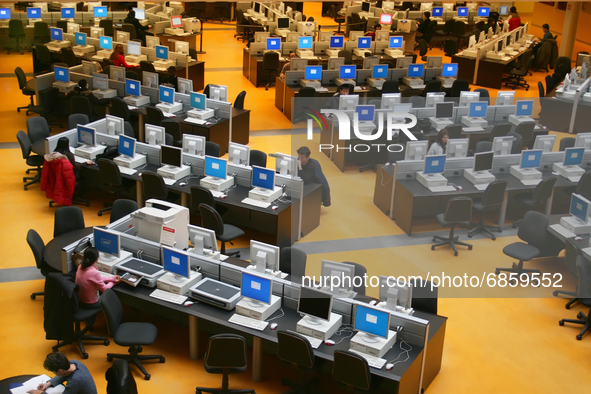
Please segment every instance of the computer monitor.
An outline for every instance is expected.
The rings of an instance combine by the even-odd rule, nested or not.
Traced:
[[[383,13],[381,14],[380,15],[380,19],[379,23],[382,25],[391,25],[392,23],[392,16],[391,14]]]
[[[225,102],[229,101],[228,100],[228,87],[226,86],[220,85],[210,84],[209,97],[210,99]]]
[[[332,32],[328,31],[320,31],[318,35],[318,42],[329,42],[331,37],[332,37]]]
[[[379,64],[380,60],[380,56],[367,56],[365,57],[364,58],[362,68],[367,70],[371,70],[374,66]]]
[[[159,85],[159,74],[145,71],[142,74],[142,85],[153,88],[157,88]]]
[[[478,92],[471,92],[463,91],[461,92],[460,93],[460,99],[459,106],[464,107],[468,107],[470,102],[474,102],[479,100],[480,98],[480,93]]]
[[[474,162],[473,171],[476,172],[490,171],[493,167],[494,151],[488,152],[482,152],[474,154]]]
[[[442,17],[443,15],[443,7],[433,7],[431,11],[431,16],[436,17]]]
[[[187,134],[183,134],[182,142],[182,146],[183,152],[189,154],[204,157],[205,155],[205,151],[206,139],[204,136],[200,136]]]
[[[444,102],[445,97],[445,93],[443,92],[429,92],[426,97],[425,108],[434,108],[437,103]],[[453,102],[449,102],[452,103],[453,105]]]
[[[424,159],[428,151],[428,147],[429,143],[427,140],[418,140],[416,141],[407,141],[405,149],[405,160],[416,160],[420,161]]]
[[[135,148],[136,142],[135,138],[129,137],[122,134],[119,135],[118,149],[118,153],[125,156],[132,158],[134,157],[135,153]]]
[[[124,133],[124,119],[119,117],[107,114],[106,116],[105,114],[106,121],[106,125],[107,133],[110,135],[119,135]]]
[[[481,43],[485,41],[486,37],[486,33],[483,31],[481,31],[478,37],[478,43]]]
[[[179,93],[188,94],[190,94],[193,89],[193,82],[191,79],[181,78],[177,78],[178,90]]]
[[[488,18],[490,14],[490,7],[479,7],[478,10],[478,17],[484,17]]]
[[[281,17],[277,18],[277,28],[280,29],[289,29],[290,27],[290,21],[288,17]]]
[[[360,36],[362,37],[358,37],[357,44],[358,49],[371,49],[372,40],[371,37],[367,36]]]
[[[461,158],[466,157],[468,152],[469,142],[469,138],[458,138],[454,139],[449,139],[447,143],[446,154],[446,158]]]
[[[477,101],[473,102],[469,102],[469,117],[474,118],[486,118],[487,113],[487,109],[488,103],[484,101]]]
[[[337,288],[333,287],[331,290],[334,294],[336,289],[339,292],[349,292],[354,288],[353,283],[355,275],[355,266],[346,263],[342,263],[326,260],[322,260],[321,265],[321,277],[326,286],[328,284],[336,286],[338,284]],[[339,277],[339,283],[331,281],[331,277]]]
[[[172,29],[173,28],[181,28],[183,27],[183,23],[182,16],[178,15],[180,16],[172,16],[170,19]]]
[[[403,37],[401,36],[391,36],[389,42],[389,48],[396,49],[401,49],[403,45]]]
[[[301,36],[299,37],[298,38],[298,48],[301,49],[312,49],[313,45],[313,41],[312,37],[305,36]]]
[[[388,40],[390,36],[390,31],[388,30],[379,30],[375,32],[375,40],[378,41],[388,41]]]
[[[363,122],[372,122],[374,121],[375,111],[375,106],[373,105],[358,105],[355,109],[356,114],[357,113],[358,117],[358,121]]]
[[[496,104],[497,105],[513,105],[514,100],[515,96],[515,91],[500,91],[497,93]]]
[[[107,6],[103,6],[97,7],[95,6],[93,10],[94,16],[96,18],[106,18],[107,16]]]
[[[11,18],[11,9],[9,8],[0,8],[0,20],[10,20]]]
[[[112,50],[112,37],[106,36],[101,36],[99,39],[99,45],[101,49],[110,50]]]
[[[87,44],[87,37],[86,33],[79,32],[75,32],[77,33],[74,33],[75,37],[75,44],[81,46],[86,46]]]
[[[576,137],[575,143],[574,147],[582,147],[586,150],[590,150],[591,148],[591,133],[578,133]]]
[[[170,104],[170,105],[174,104],[175,100],[175,91],[173,87],[169,87],[162,85],[159,88],[159,100],[161,103]]]
[[[452,102],[436,102],[435,105],[435,117],[438,118],[452,118],[453,116],[454,103]]]
[[[413,59],[412,57],[402,57],[397,59],[396,67],[397,69],[401,69],[408,68],[411,63],[412,65]]]
[[[499,8],[499,15],[501,16],[505,16],[509,15],[509,6],[507,5],[501,5]]]
[[[401,93],[385,93],[387,94],[382,94],[380,107],[383,111],[384,109],[388,110],[393,110],[395,104],[400,104],[401,102]]]
[[[116,32],[116,41],[121,43],[125,43],[129,44],[131,42],[130,39],[130,33],[128,32],[119,30],[119,31]],[[129,48],[127,48],[127,54],[131,55],[133,54],[129,52]],[[136,43],[135,40],[134,43]]]
[[[305,59],[297,58],[293,58],[291,61],[291,71],[305,71],[308,64],[308,59],[304,58]]]
[[[331,36],[330,39],[329,48],[334,49],[340,49],[344,47],[344,37],[342,36]]]
[[[385,275],[380,275],[379,299],[387,302],[387,308],[391,310],[395,310],[397,306],[407,309],[411,307],[413,285],[409,282],[397,280]]]
[[[205,94],[195,92],[191,92],[190,95],[190,106],[195,109],[200,110],[205,110],[206,108],[206,102],[207,98]]]
[[[266,50],[269,51],[277,51],[281,50],[281,38],[267,38],[266,43]]]
[[[379,342],[378,337],[388,339],[390,320],[390,312],[386,310],[366,305],[356,304],[354,307],[354,329],[365,334],[360,338],[367,343],[375,343]]]
[[[423,173],[426,175],[429,174],[433,174],[444,173],[446,157],[446,155],[434,155],[432,156],[426,156],[424,163],[424,169]]]
[[[27,18],[30,19],[41,19],[41,8],[39,7],[27,7],[26,12],[27,10]]]
[[[343,57],[332,57],[328,59],[328,64],[327,69],[330,70],[340,70],[340,67],[345,64],[345,58]]]
[[[269,190],[274,190],[275,186],[275,170],[269,169],[257,166],[252,166],[252,171],[251,186],[254,188],[259,188]]]
[[[331,315],[332,303],[333,297],[331,293],[311,287],[301,286],[300,289],[300,293],[297,310],[300,315],[303,314],[307,323],[314,325],[319,325],[330,320]]]
[[[321,80],[322,75],[322,67],[320,66],[307,66],[305,72],[305,79],[308,80]]]
[[[270,37],[270,33],[268,32],[255,32],[255,36],[254,36],[256,44],[257,43],[262,43],[266,41],[266,39]]]
[[[271,301],[272,279],[254,274],[243,270],[241,280],[241,296],[247,298],[249,306],[257,308],[262,308],[265,304],[269,305]]]
[[[468,17],[469,13],[469,11],[468,7],[457,7],[457,16],[460,17]]]
[[[524,169],[525,168],[539,168],[541,164],[541,160],[543,151],[541,150],[526,150],[522,151],[520,162],[520,168]]]
[[[497,53],[502,51],[504,49],[504,45],[505,41],[502,39],[500,39],[497,43],[495,50]]]
[[[373,68],[372,74],[372,78],[377,79],[383,79],[387,78],[388,69],[388,65],[374,65]]]
[[[119,233],[103,229],[97,227],[93,227],[93,234],[94,246],[99,252],[99,258],[103,261],[113,261],[120,257],[120,237]]]
[[[220,179],[226,179],[227,171],[227,162],[225,159],[217,158],[210,156],[205,156],[205,168],[204,172],[206,176],[209,176]]]
[[[451,64],[447,64],[443,65],[442,73],[442,77],[453,77],[453,78],[457,77],[458,68],[458,64],[454,63],[449,63]]]
[[[127,54],[129,55],[140,56],[141,54],[141,42],[129,41],[127,43]]]
[[[301,34],[297,32],[288,32],[286,35],[286,42],[290,43],[293,42],[299,42],[299,38],[301,37]]]
[[[168,48],[167,46],[157,45],[156,48],[156,57],[157,59],[168,60]]]
[[[165,131],[164,127],[162,127],[150,124],[145,124],[145,130],[146,142],[150,145],[165,145]]]
[[[190,261],[189,254],[178,249],[175,249],[162,245],[162,255],[163,269],[175,275],[171,280],[173,282],[180,283],[185,282],[186,279],[190,278]]]
[[[99,1],[97,2],[89,2],[87,3],[88,11],[91,12],[92,12],[93,8],[101,6],[101,2]]]
[[[159,37],[155,36],[146,36],[146,47],[149,48],[154,48],[160,44],[160,40]]]
[[[356,75],[356,66],[354,65],[341,65],[339,71],[339,78],[344,79],[355,79]]]
[[[510,155],[512,150],[512,145],[515,137],[509,136],[504,136],[500,137],[493,137],[493,145],[492,149],[496,157],[497,156],[501,156]]]
[[[569,213],[583,223],[587,223],[589,221],[589,217],[590,211],[589,207],[591,204],[591,202],[579,194],[573,193],[571,196],[571,202],[570,206]]]
[[[241,165],[248,166],[250,161],[250,147],[246,145],[239,144],[234,142],[230,142],[228,148],[228,161],[232,163]]]
[[[182,167],[182,149],[180,148],[166,145],[162,145],[160,149],[160,162],[162,167],[166,165],[174,167]]]
[[[250,242],[250,252],[251,264],[256,265],[257,271],[262,272],[266,269],[273,271],[279,271],[280,257],[280,248],[276,246],[252,240]]]
[[[571,148],[565,148],[565,155],[563,163],[566,166],[577,166],[583,163],[584,152],[584,148],[573,147]]]
[[[359,104],[359,96],[357,95],[341,95],[339,98],[339,110],[350,111],[354,111],[355,109]]]
[[[534,101],[532,100],[520,100],[516,102],[517,109],[516,107],[516,116],[525,116],[530,117],[533,115],[533,111]]]
[[[442,64],[443,58],[440,56],[428,56],[427,59],[426,68],[442,68]]]
[[[104,36],[104,28],[100,27],[92,26],[90,28],[90,35],[93,39],[94,38],[100,39],[101,36]]]
[[[276,172],[280,174],[285,176],[289,176],[293,177],[298,175],[298,158],[290,155],[277,152],[274,155],[276,160],[275,163],[275,168]]]
[[[192,225],[188,225],[189,235],[189,240],[193,246],[193,253],[199,255],[205,255],[204,251],[218,252],[218,248],[216,236],[214,230],[204,228]]]
[[[63,31],[61,28],[57,28],[51,27],[50,30],[50,34],[51,40],[59,41],[63,41]]]
[[[555,143],[556,137],[556,135],[552,135],[550,134],[548,135],[538,135],[536,136],[534,144],[533,149],[541,149],[544,153],[551,152],[552,152]]]
[[[135,18],[139,20],[143,20],[146,19],[145,10],[146,9],[140,8],[135,8],[135,7],[131,9],[133,10],[135,14]]]
[[[92,83],[93,89],[98,90],[108,90],[109,88],[108,81],[108,77],[106,74],[98,73],[93,73],[92,76]]]
[[[66,82],[66,83],[70,82],[69,72],[69,68],[65,67],[55,66],[54,69],[54,75],[55,81],[60,82]]]
[[[77,141],[79,145],[95,146],[96,130],[93,128],[81,125],[77,125]]]
[[[408,68],[408,74],[407,74],[409,78],[421,78],[422,80],[424,73],[424,64],[410,64]]]
[[[364,12],[369,12],[370,10],[371,3],[363,1],[362,3],[361,1],[361,10]]]
[[[125,81],[126,77],[126,71],[125,67],[115,66],[114,67],[113,65],[109,67],[110,79],[122,82]]]

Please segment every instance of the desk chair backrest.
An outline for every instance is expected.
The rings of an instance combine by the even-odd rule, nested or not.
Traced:
[[[450,56],[450,57],[454,55],[458,52],[458,45],[456,40],[448,39],[444,41],[444,52],[446,56]]]
[[[127,199],[116,199],[113,204],[110,217],[110,224],[129,214],[138,210],[138,206],[136,201],[131,200]]]
[[[205,152],[206,155],[216,157],[220,157],[220,152],[221,148],[220,148],[219,144],[216,143],[211,141],[206,141]]]
[[[457,223],[464,222],[469,222],[472,218],[472,199],[468,197],[456,197],[449,200],[447,206],[444,217],[444,220],[447,222]]]
[[[224,224],[220,214],[209,204],[201,203],[199,206],[199,210],[201,214],[201,227],[209,229],[215,231],[217,237],[224,235]]]
[[[506,180],[496,180],[491,182],[485,190],[482,197],[482,202],[483,206],[492,206],[501,204],[503,202],[504,198],[505,191],[508,183]]]
[[[565,241],[565,263],[568,269],[573,277],[578,277],[578,272],[576,264],[577,257],[579,256],[578,248],[572,239],[567,238]]]
[[[130,34],[130,40],[136,39],[136,30],[134,25],[127,23],[123,23],[121,27],[121,30]]]
[[[423,57],[427,54],[428,50],[428,42],[425,38],[421,38],[418,42],[419,48],[419,56]]]
[[[124,121],[124,135],[127,136],[135,138],[135,132],[133,129],[133,127],[129,121]]]
[[[34,143],[39,140],[45,139],[50,136],[50,129],[47,121],[44,117],[38,116],[27,119],[27,134],[31,142]]]
[[[559,151],[565,151],[566,148],[570,148],[574,147],[576,140],[576,138],[572,137],[565,137],[561,139],[559,145]]]
[[[193,211],[199,212],[200,208],[200,204],[206,204],[212,207],[215,207],[215,200],[211,191],[208,189],[201,186],[191,186],[191,204],[190,206]]]
[[[424,35],[423,34],[423,39],[428,43],[430,42],[432,38],[435,34],[437,27],[438,23],[435,21],[431,21]]]
[[[251,148],[250,153],[250,165],[252,166],[254,165],[262,167],[266,167],[267,159],[267,155],[266,153],[259,150],[252,150]]]
[[[540,81],[538,81],[538,89],[539,97],[541,98],[545,97],[545,91],[544,84]]]
[[[483,88],[479,88],[474,90],[474,92],[476,92],[480,93],[480,101],[486,101],[488,104],[490,101],[490,97],[489,92],[487,89]]]
[[[127,360],[123,359],[117,359],[119,360],[114,360],[112,366],[105,372],[105,378],[107,381],[107,394],[137,394],[137,386]]]
[[[233,106],[238,109],[244,109],[244,103],[246,92],[246,91],[242,90],[237,96]]]
[[[532,192],[532,198],[534,202],[538,203],[546,200],[552,196],[553,189],[558,177],[552,176],[541,181]]]
[[[24,37],[25,33],[23,23],[20,19],[11,19],[9,22],[9,31],[8,33],[10,38],[20,37]]]
[[[300,89],[298,93],[298,97],[315,97],[316,95],[316,91],[314,88],[310,87],[304,87]]]
[[[280,271],[291,275],[291,281],[298,283],[302,283],[302,279],[305,274],[306,265],[307,257],[306,253],[302,250],[297,248],[291,247],[283,247],[280,252]]]
[[[581,256],[577,256],[576,260],[576,264],[578,275],[578,290],[579,298],[591,298],[591,272],[589,271],[588,262],[585,257]]]
[[[211,373],[222,373],[222,370],[226,370],[226,373],[232,373],[245,372],[247,365],[247,352],[245,339],[241,335],[224,333],[211,336],[209,340],[207,352],[204,357],[204,366],[207,371]]]
[[[507,135],[507,136],[511,136],[514,138],[511,151],[511,154],[516,154],[520,152],[521,150],[522,136],[514,131],[510,131]]]
[[[58,20],[56,23],[56,27],[61,28],[65,33],[67,30],[67,25],[68,21],[64,20]]]
[[[77,65],[77,60],[75,55],[72,49],[70,48],[62,48],[61,47],[60,52],[62,56],[62,62],[67,64],[69,68],[70,67],[73,67]]]
[[[277,70],[279,67],[279,53],[275,52],[266,52],[263,57],[263,61],[262,65],[263,69],[268,70]]]
[[[128,79],[139,80],[139,77],[137,72],[133,71],[126,71],[126,78]]]
[[[81,230],[85,228],[84,216],[81,208],[73,206],[58,207],[55,212],[54,225],[54,238],[72,231]]]
[[[411,96],[408,98],[408,102],[412,104],[412,108],[423,108],[425,105],[425,97],[419,96]]]
[[[25,73],[24,72],[21,67],[16,67],[15,70],[15,72],[19,86],[19,89],[23,90],[26,86],[26,82],[27,82]]]
[[[549,220],[547,216],[537,211],[528,211],[525,215],[519,227],[518,234],[519,238],[527,243],[540,249],[542,248],[545,242]]]
[[[90,101],[87,97],[78,95],[74,95],[71,99],[71,114],[84,114],[90,118],[92,115],[92,107]]]
[[[99,180],[104,183],[112,187],[115,186],[120,186],[122,183],[122,177],[119,169],[117,165],[111,160],[100,158],[97,162],[99,169]]]
[[[160,126],[162,121],[164,120],[164,116],[162,111],[158,108],[152,106],[148,106],[147,108],[146,106],[146,123],[149,124],[153,125]]]
[[[140,70],[143,72],[156,72],[154,67],[153,64],[147,61],[140,61]]]
[[[83,113],[73,113],[68,116],[68,130],[74,129],[76,128],[78,124],[83,125],[88,124],[90,121],[89,116]]]
[[[34,27],[34,35],[35,39],[40,39],[44,41],[45,42],[49,41],[50,37],[50,33],[49,26],[46,22],[35,22]]]
[[[108,329],[109,335],[114,336],[117,332],[121,323],[123,316],[123,308],[121,303],[118,297],[115,292],[111,289],[106,289],[103,293],[101,297],[101,306],[104,312],[107,322]]]
[[[422,278],[414,278],[411,282],[413,286],[411,305],[413,309],[433,314],[437,314],[438,306],[438,287],[427,280],[423,280]]]
[[[581,177],[577,185],[576,189],[576,193],[584,195],[591,194],[591,172],[585,172]]]
[[[477,142],[474,151],[474,153],[488,152],[492,150],[493,142],[489,141],[482,140]]]
[[[457,79],[453,82],[452,87],[450,93],[450,97],[460,97],[460,92],[465,91],[470,91],[469,82],[468,80],[464,79]]]
[[[511,130],[512,126],[509,122],[504,124],[499,124],[494,126],[490,136],[491,141],[493,141],[495,137],[506,136]]]
[[[462,21],[455,21],[453,25],[452,26],[451,33],[452,35],[461,36],[465,34],[466,34],[467,28],[467,24]]]
[[[555,85],[553,78],[549,75],[546,75],[545,78],[546,90],[546,94],[548,94],[554,89]]]
[[[17,132],[17,139],[21,148],[22,155],[25,160],[31,155],[32,149],[32,144],[29,138],[25,132],[21,130]]]
[[[115,116],[120,117],[127,121],[130,119],[130,111],[127,105],[122,99],[117,97],[113,97],[112,99],[111,97],[111,112],[110,110],[111,115]]]
[[[338,51],[338,57],[342,57],[345,58],[345,64],[352,64],[352,52],[348,50],[343,50],[345,49]]]
[[[427,93],[432,92],[440,92],[442,87],[442,85],[441,81],[435,80],[430,80],[432,81],[428,81],[423,92],[423,97],[426,97]]]
[[[332,374],[333,379],[346,385],[346,386],[363,390],[368,390],[371,386],[371,376],[369,366],[366,360],[361,356],[351,352],[347,351],[336,350],[334,353],[334,358]]]
[[[382,87],[382,94],[391,93],[399,93],[399,82],[397,81],[392,80],[388,80],[386,81],[385,81]]]
[[[173,142],[182,143],[182,136],[183,134],[181,130],[181,123],[174,119],[164,119],[160,124],[161,127],[164,127],[166,134],[170,134],[173,138]]]
[[[459,125],[454,125],[446,127],[447,131],[448,129],[449,137],[450,139],[454,139],[461,138],[463,127],[461,124],[457,124]]]
[[[52,58],[51,53],[47,47],[47,46],[40,44],[36,44],[35,47],[37,60],[43,63],[46,63],[47,66],[54,61]]]
[[[168,196],[168,190],[165,184],[163,178],[159,174],[147,172],[143,172],[142,177],[143,193],[146,198],[154,198],[162,200],[166,200]]]
[[[307,339],[298,334],[287,331],[277,331],[277,337],[278,341],[277,356],[283,361],[298,367],[309,369],[313,367],[315,359],[313,348]]]
[[[34,230],[30,229],[27,234],[26,240],[34,256],[37,268],[41,271],[44,276],[47,274],[46,267],[44,263],[43,257],[43,253],[45,246],[44,242],[38,233]]]
[[[111,38],[114,34],[113,21],[112,19],[101,19],[99,22],[99,27],[102,27],[104,30],[104,35],[107,36],[111,36]]]

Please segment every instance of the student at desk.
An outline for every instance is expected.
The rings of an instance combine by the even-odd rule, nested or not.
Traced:
[[[292,52],[291,52],[289,56],[289,61],[285,63],[283,67],[279,76],[280,78],[284,78],[286,73],[286,72],[291,70],[291,61],[296,57],[296,53]]]
[[[88,98],[92,105],[93,104],[103,106],[109,105],[110,99],[105,98],[101,99],[97,98],[88,87],[87,80],[83,79],[79,81],[77,86],[75,86],[73,91],[75,95],[79,95]]]
[[[135,11],[131,9],[128,13],[127,17],[124,19],[124,23],[132,24],[134,27],[136,31],[136,37],[142,41],[144,46],[145,44],[145,35],[146,37],[145,31],[151,28],[152,27],[151,25],[143,26],[140,23],[136,18],[135,15]]]
[[[132,69],[136,68],[136,66],[127,64],[125,60],[123,45],[118,43],[110,56],[110,60],[114,63],[115,66],[125,67],[127,69]]]
[[[347,84],[341,84],[338,88],[337,92],[329,99],[326,105],[327,110],[328,109],[337,109],[339,108],[340,96],[343,95],[349,95],[351,90],[351,85]]]
[[[440,155],[446,153],[446,148],[447,142],[449,138],[449,133],[447,129],[443,129],[438,132],[435,142],[430,146],[427,155]]]
[[[99,253],[97,249],[93,247],[88,247],[84,253],[84,259],[77,269],[75,282],[79,287],[78,297],[80,307],[86,309],[93,309],[100,306],[100,298],[99,291],[103,292],[107,289],[111,288],[116,284],[120,282],[120,276],[102,277],[95,264],[98,261]]]
[[[419,22],[420,21],[416,22],[420,25],[417,28],[416,32],[416,36],[419,37],[423,36],[426,33],[430,23],[431,23],[430,16],[430,12],[426,11],[423,15],[423,20]]]
[[[51,387],[55,387],[66,382],[66,388],[63,393],[66,394],[97,394],[96,386],[92,376],[86,366],[81,362],[77,360],[69,360],[62,352],[53,352],[48,355],[43,363],[43,367],[47,370],[57,375],[46,383],[38,385],[37,390],[30,390],[26,393],[35,394],[41,394]]]
[[[374,25],[374,31],[369,32],[364,35],[369,36],[372,38],[372,41],[375,41],[376,37],[375,39],[376,32],[382,29],[381,23],[377,22]]]
[[[318,183],[322,185],[322,204],[326,207],[331,206],[330,188],[327,180],[321,169],[319,162],[314,159],[310,158],[310,148],[303,146],[297,150],[298,156],[298,176],[302,178],[305,184],[312,183]]]

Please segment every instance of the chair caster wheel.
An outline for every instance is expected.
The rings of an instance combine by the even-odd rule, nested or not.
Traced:
[[[17,108],[17,112],[20,112],[20,108]]]
[[[108,362],[112,362],[113,361],[113,357],[109,356],[107,356],[107,360]]]
[[[436,238],[434,236],[432,239],[432,242],[436,242]]]
[[[467,235],[468,238],[472,238],[474,236],[470,234]]]
[[[580,334],[576,336],[577,341],[578,340],[581,340],[582,338],[582,334],[581,336]]]
[[[565,309],[570,309],[570,305],[566,304],[568,305],[565,305]]]
[[[454,256],[458,257],[456,256],[458,256],[458,252],[454,252]]]
[[[499,270],[495,270],[495,275],[499,275],[500,273],[500,271]]]
[[[110,342],[109,340],[106,340],[103,342],[104,346],[109,346]]]
[[[146,374],[145,376],[145,380],[150,380],[151,376],[152,375]]]
[[[492,236],[491,238],[493,241],[496,240],[496,236]]]
[[[100,218],[102,216],[102,212],[99,211],[97,214]]]
[[[471,244],[468,248],[468,250],[472,250],[473,246]]]
[[[138,353],[142,352],[143,350],[144,349],[140,346],[138,346],[137,349]]]
[[[435,250],[435,246],[431,246],[431,250]]]
[[[499,229],[498,232],[501,233],[502,233],[502,229]]]
[[[24,186],[24,190],[27,191],[28,189],[28,187],[26,186]]]
[[[82,358],[84,359],[88,359],[88,353],[82,353]]]
[[[584,317],[582,312],[579,312],[577,315],[577,319],[583,319]]]
[[[37,297],[33,294],[29,297],[33,300],[37,299],[35,298]]]
[[[560,320],[559,323],[560,326],[564,326],[564,321],[562,320]]]
[[[165,363],[165,357],[161,357],[159,360],[160,363]]]

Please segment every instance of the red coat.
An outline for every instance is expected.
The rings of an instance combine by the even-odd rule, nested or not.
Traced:
[[[42,171],[41,180],[41,190],[46,192],[46,197],[52,199],[59,205],[72,205],[72,199],[76,185],[76,180],[72,164],[65,155],[57,152],[44,155],[45,161]]]
[[[509,29],[507,30],[512,31],[519,27],[521,23],[521,21],[520,17],[513,17],[508,20],[509,28]]]

